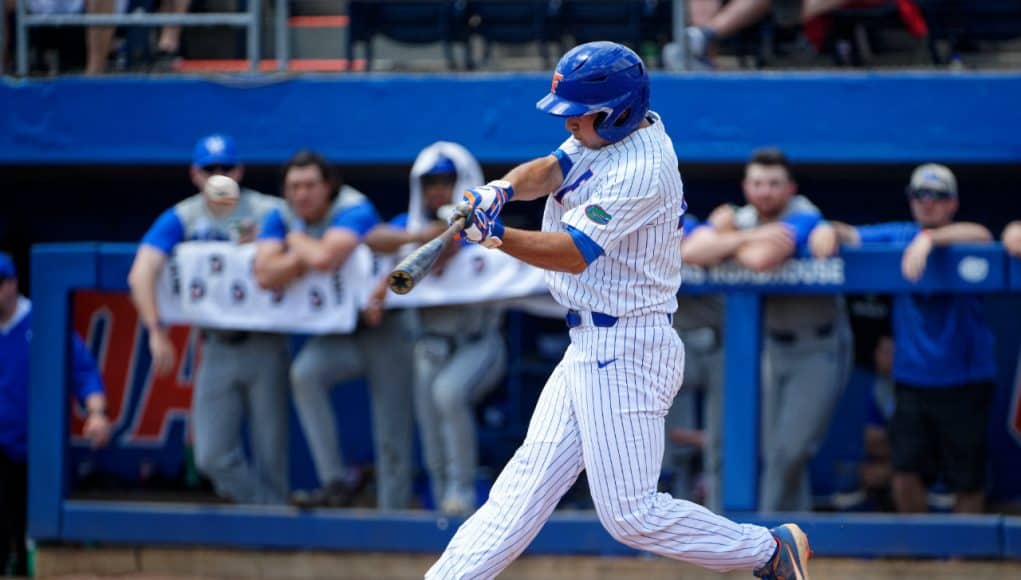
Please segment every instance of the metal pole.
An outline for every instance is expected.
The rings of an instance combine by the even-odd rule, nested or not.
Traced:
[[[276,49],[277,69],[280,71],[287,71],[289,58],[289,0],[276,0],[276,40]]]
[[[249,68],[250,72],[257,72],[259,68],[259,63],[261,58],[259,40],[261,30],[260,9],[262,0],[248,0],[248,9],[249,23],[247,29],[247,50],[249,62]]]
[[[689,57],[686,39],[686,30],[687,2],[684,0],[674,0],[673,5],[673,37],[676,48],[676,52],[677,62],[681,70],[687,70],[689,68]]]
[[[16,0],[16,50],[17,70],[18,76],[26,76],[28,73],[28,49],[27,28],[25,24],[26,9],[25,0]]]

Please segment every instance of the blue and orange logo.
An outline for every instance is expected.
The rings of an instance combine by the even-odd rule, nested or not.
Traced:
[[[563,76],[561,73],[554,73],[552,81],[551,86],[550,92],[555,94],[559,83],[562,80]]]

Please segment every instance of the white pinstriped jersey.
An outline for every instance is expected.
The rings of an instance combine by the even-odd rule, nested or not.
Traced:
[[[603,255],[594,260],[581,275],[547,271],[546,281],[555,300],[571,309],[598,312],[618,317],[673,312],[677,309],[676,294],[681,282],[680,219],[686,208],[676,154],[659,116],[651,111],[647,118],[653,123],[619,141],[596,150],[585,148],[574,136],[568,139],[557,149],[571,162],[562,186],[548,196],[542,231],[563,232],[570,226],[583,232],[603,249]]]

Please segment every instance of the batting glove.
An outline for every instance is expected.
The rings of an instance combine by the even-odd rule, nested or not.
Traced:
[[[501,212],[504,205],[512,198],[514,193],[512,185],[508,182],[503,180],[494,180],[485,185],[468,189],[463,193],[462,201],[471,205],[472,209],[481,209],[492,219],[497,217]]]
[[[498,216],[492,218],[480,208],[473,208],[467,203],[461,203],[457,207],[450,220],[450,224],[463,217],[466,221],[465,227],[458,236],[459,239],[478,244],[490,249],[499,247],[502,243],[504,228],[502,222]]]

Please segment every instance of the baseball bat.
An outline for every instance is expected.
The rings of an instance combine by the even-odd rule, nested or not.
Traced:
[[[412,290],[416,284],[428,274],[437,260],[445,244],[464,229],[466,220],[462,217],[457,219],[441,234],[423,245],[404,258],[391,272],[388,277],[388,284],[391,290],[398,294],[406,294]]]

